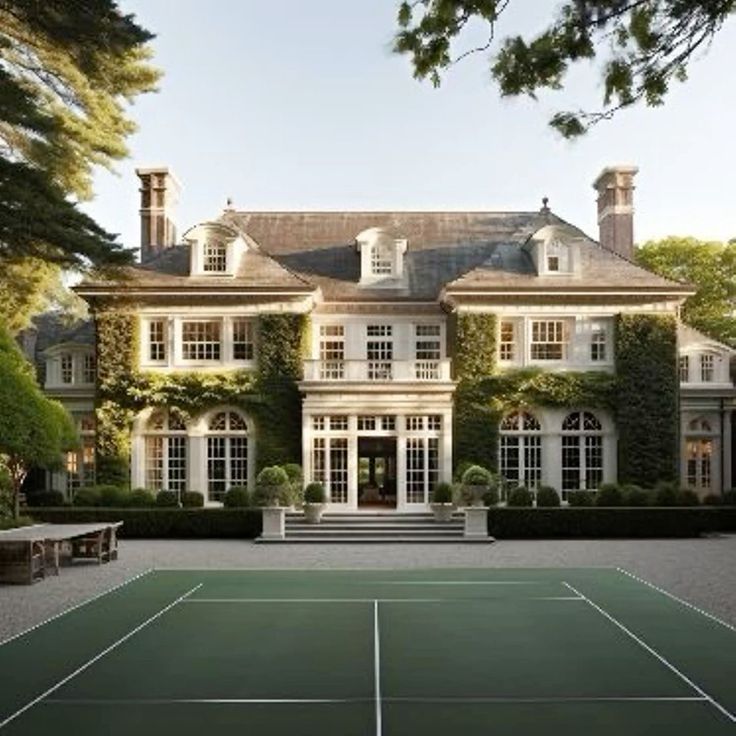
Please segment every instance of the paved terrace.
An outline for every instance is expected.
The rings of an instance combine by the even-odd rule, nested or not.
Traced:
[[[620,567],[633,573],[731,624],[736,626],[736,535],[687,540],[502,541],[492,545],[356,544],[286,545],[282,546],[258,545],[248,541],[212,540],[132,540],[120,542],[120,560],[104,565],[80,563],[62,570],[60,577],[50,577],[34,585],[0,586],[0,641],[5,639],[106,591],[151,568],[214,569],[297,568],[534,567]]]

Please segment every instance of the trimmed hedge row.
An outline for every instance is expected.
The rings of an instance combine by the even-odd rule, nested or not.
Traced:
[[[655,508],[515,508],[503,507],[489,509],[488,520],[489,534],[498,539],[535,539],[654,538],[676,538],[697,537],[705,533],[731,531],[736,530],[736,509],[724,508]]]
[[[262,515],[260,509],[226,508],[205,509],[199,508],[150,508],[142,509],[122,508],[38,508],[30,510],[35,521],[50,523],[93,523],[103,521],[123,521],[119,537],[129,539],[162,538],[182,539],[197,538],[226,538],[253,539],[260,535],[262,528]]]

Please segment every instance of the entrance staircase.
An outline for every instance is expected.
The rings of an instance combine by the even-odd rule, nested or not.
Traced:
[[[450,522],[444,523],[436,522],[432,513],[404,513],[373,511],[352,513],[325,513],[320,524],[310,524],[305,521],[303,514],[295,512],[287,513],[285,521],[285,538],[281,540],[258,540],[259,542],[280,543],[458,543],[476,542],[487,543],[494,540],[490,537],[486,539],[468,539],[463,536],[464,528],[464,519],[462,513],[455,514]]]

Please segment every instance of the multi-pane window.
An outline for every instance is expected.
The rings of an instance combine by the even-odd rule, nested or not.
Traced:
[[[346,504],[348,500],[348,438],[332,437],[334,438],[317,437],[312,439],[312,480],[321,483],[325,486],[330,503]]]
[[[146,487],[154,491],[167,490],[181,492],[186,489],[187,467],[187,444],[186,425],[182,417],[174,412],[156,411],[151,417],[146,425],[145,448],[145,469]]]
[[[555,255],[550,255],[547,259],[547,270],[550,272],[558,272],[560,269],[560,261],[559,256]]]
[[[701,382],[713,382],[715,377],[715,358],[714,354],[704,353],[700,355],[700,378]]]
[[[314,416],[312,419],[312,427],[314,431],[325,431],[326,425],[326,417],[322,416]]]
[[[348,417],[344,415],[329,416],[329,423],[330,431],[344,431],[348,429]]]
[[[91,384],[95,382],[96,376],[96,362],[94,354],[89,353],[82,356],[82,379],[83,383]]]
[[[706,492],[712,490],[713,441],[709,439],[689,439],[686,444],[686,466],[688,486],[695,491]]]
[[[221,352],[221,322],[216,320],[189,321],[182,322],[182,356],[184,360],[205,361],[220,360]]]
[[[514,361],[516,356],[515,323],[510,321],[502,321],[500,327],[499,355],[500,361]]]
[[[203,271],[210,273],[222,273],[227,271],[227,245],[213,241],[209,241],[204,244],[203,249]]]
[[[368,364],[368,380],[392,380],[393,345],[392,334],[392,325],[367,325],[367,335],[366,352]]]
[[[376,431],[377,428],[378,418],[374,416],[358,416],[357,423],[357,427],[358,431]]]
[[[254,327],[252,319],[238,318],[232,321],[232,337],[233,341],[232,346],[233,360],[242,361],[253,360],[255,355]]]
[[[542,448],[541,425],[534,415],[527,412],[513,412],[503,419],[500,426],[500,471],[503,478],[511,485],[523,485],[531,489],[537,488],[541,482],[542,458]]]
[[[416,503],[425,504],[429,502],[432,493],[437,484],[439,476],[439,438],[431,438],[413,437],[406,440],[406,497],[407,503]]]
[[[61,382],[65,384],[69,384],[73,383],[74,377],[74,366],[73,355],[69,353],[63,353],[60,358],[60,364]]]
[[[688,355],[683,355],[679,357],[679,376],[680,382],[684,383],[689,382],[690,363]]]
[[[566,333],[564,320],[534,320],[531,326],[531,360],[563,360],[565,356]]]
[[[344,378],[345,364],[345,334],[343,325],[320,325],[320,379],[325,380],[339,380]]]
[[[393,270],[393,266],[391,254],[387,249],[377,245],[372,248],[371,255],[371,273],[374,275],[391,275]]]
[[[95,420],[94,415],[84,415],[79,420],[77,424],[79,432],[81,445],[79,449],[68,452],[66,456],[66,480],[67,490],[71,498],[77,489],[84,486],[94,485],[96,477],[95,456]]]
[[[589,412],[573,412],[566,417],[562,425],[562,450],[561,454],[562,474],[562,491],[563,499],[567,499],[567,492],[575,490],[597,490],[603,479],[603,442],[602,425],[596,416]]]
[[[607,335],[605,327],[599,324],[593,324],[591,328],[591,334],[590,353],[591,361],[596,362],[606,361],[608,356],[607,353]]]
[[[248,469],[249,453],[247,424],[241,415],[234,411],[218,412],[209,422],[207,440],[207,484],[209,501],[221,501],[228,490],[233,487],[243,487],[248,485]]]
[[[148,322],[148,357],[151,362],[165,362],[167,357],[167,324],[165,320],[161,319],[155,319]]]
[[[439,362],[441,355],[441,325],[415,325],[415,379],[420,380],[439,380]]]

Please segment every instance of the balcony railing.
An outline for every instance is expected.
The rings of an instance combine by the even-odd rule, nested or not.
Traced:
[[[326,361],[308,360],[304,362],[304,377],[305,381],[348,382],[419,382],[446,381],[451,380],[449,359],[441,360],[330,360]]]

